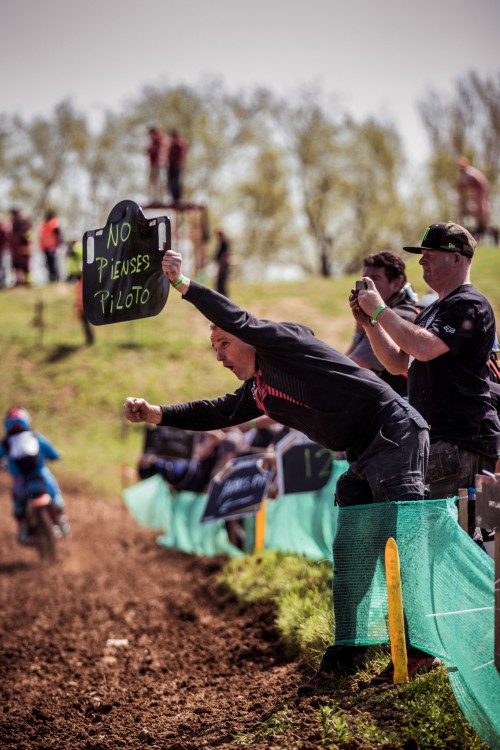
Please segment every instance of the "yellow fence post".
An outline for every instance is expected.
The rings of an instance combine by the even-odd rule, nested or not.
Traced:
[[[255,516],[255,551],[262,551],[264,548],[265,535],[266,515],[266,499],[264,498],[261,503],[260,507]]]
[[[388,598],[388,610],[391,653],[394,670],[393,684],[403,684],[409,681],[408,673],[406,643],[404,625],[404,615],[401,580],[399,554],[397,544],[393,538],[389,538],[386,544],[385,553],[385,563]]]

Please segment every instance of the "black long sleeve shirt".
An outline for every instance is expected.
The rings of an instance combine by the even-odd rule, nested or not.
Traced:
[[[194,430],[209,430],[243,423],[266,413],[277,422],[303,432],[312,440],[334,451],[353,450],[358,456],[375,437],[386,420],[394,403],[402,399],[375,374],[357,365],[349,358],[315,337],[310,329],[295,323],[280,323],[259,319],[220,294],[192,280],[184,298],[195,306],[209,321],[256,349],[256,376],[244,382],[235,392],[210,400],[199,400],[171,406],[162,406],[162,424]]]

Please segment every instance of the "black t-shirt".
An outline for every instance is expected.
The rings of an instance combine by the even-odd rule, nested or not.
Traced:
[[[413,360],[409,368],[408,389],[410,403],[420,412],[430,425],[431,442],[446,440],[473,451],[496,457],[500,450],[500,423],[496,412],[491,402],[487,364],[495,336],[495,321],[493,311],[487,299],[472,284],[464,284],[442,299],[435,302],[418,314],[414,324],[431,331],[450,347],[450,351],[428,362]]]

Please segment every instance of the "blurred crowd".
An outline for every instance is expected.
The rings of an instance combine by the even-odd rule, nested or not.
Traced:
[[[62,231],[61,223],[54,210],[47,209],[40,223],[36,226],[29,215],[18,207],[12,207],[6,215],[0,217],[0,288],[7,288],[17,286],[29,286],[35,283],[66,281],[76,282],[81,278],[83,251],[81,242],[74,239],[67,239]]]

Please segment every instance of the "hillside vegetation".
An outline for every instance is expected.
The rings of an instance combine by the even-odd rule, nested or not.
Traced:
[[[74,287],[68,283],[40,287],[3,289],[0,294],[1,338],[3,356],[0,398],[1,414],[12,404],[23,404],[33,415],[35,427],[64,452],[64,459],[56,466],[59,479],[112,498],[120,495],[122,465],[134,466],[141,451],[143,432],[140,427],[128,425],[122,417],[122,404],[127,395],[143,396],[153,403],[170,403],[200,397],[211,397],[238,387],[235,378],[215,361],[208,339],[208,322],[172,289],[162,314],[152,318],[97,327],[95,346],[87,347],[81,327],[74,310]],[[236,302],[261,317],[279,320],[294,320],[311,326],[318,336],[342,351],[347,348],[353,324],[347,300],[355,276],[331,279],[305,279],[301,282],[266,284],[232,283],[229,291]],[[475,253],[472,281],[490,298],[498,320],[500,316],[500,250],[485,245]],[[407,259],[408,276],[421,296],[427,291],[423,282],[417,256]]]

